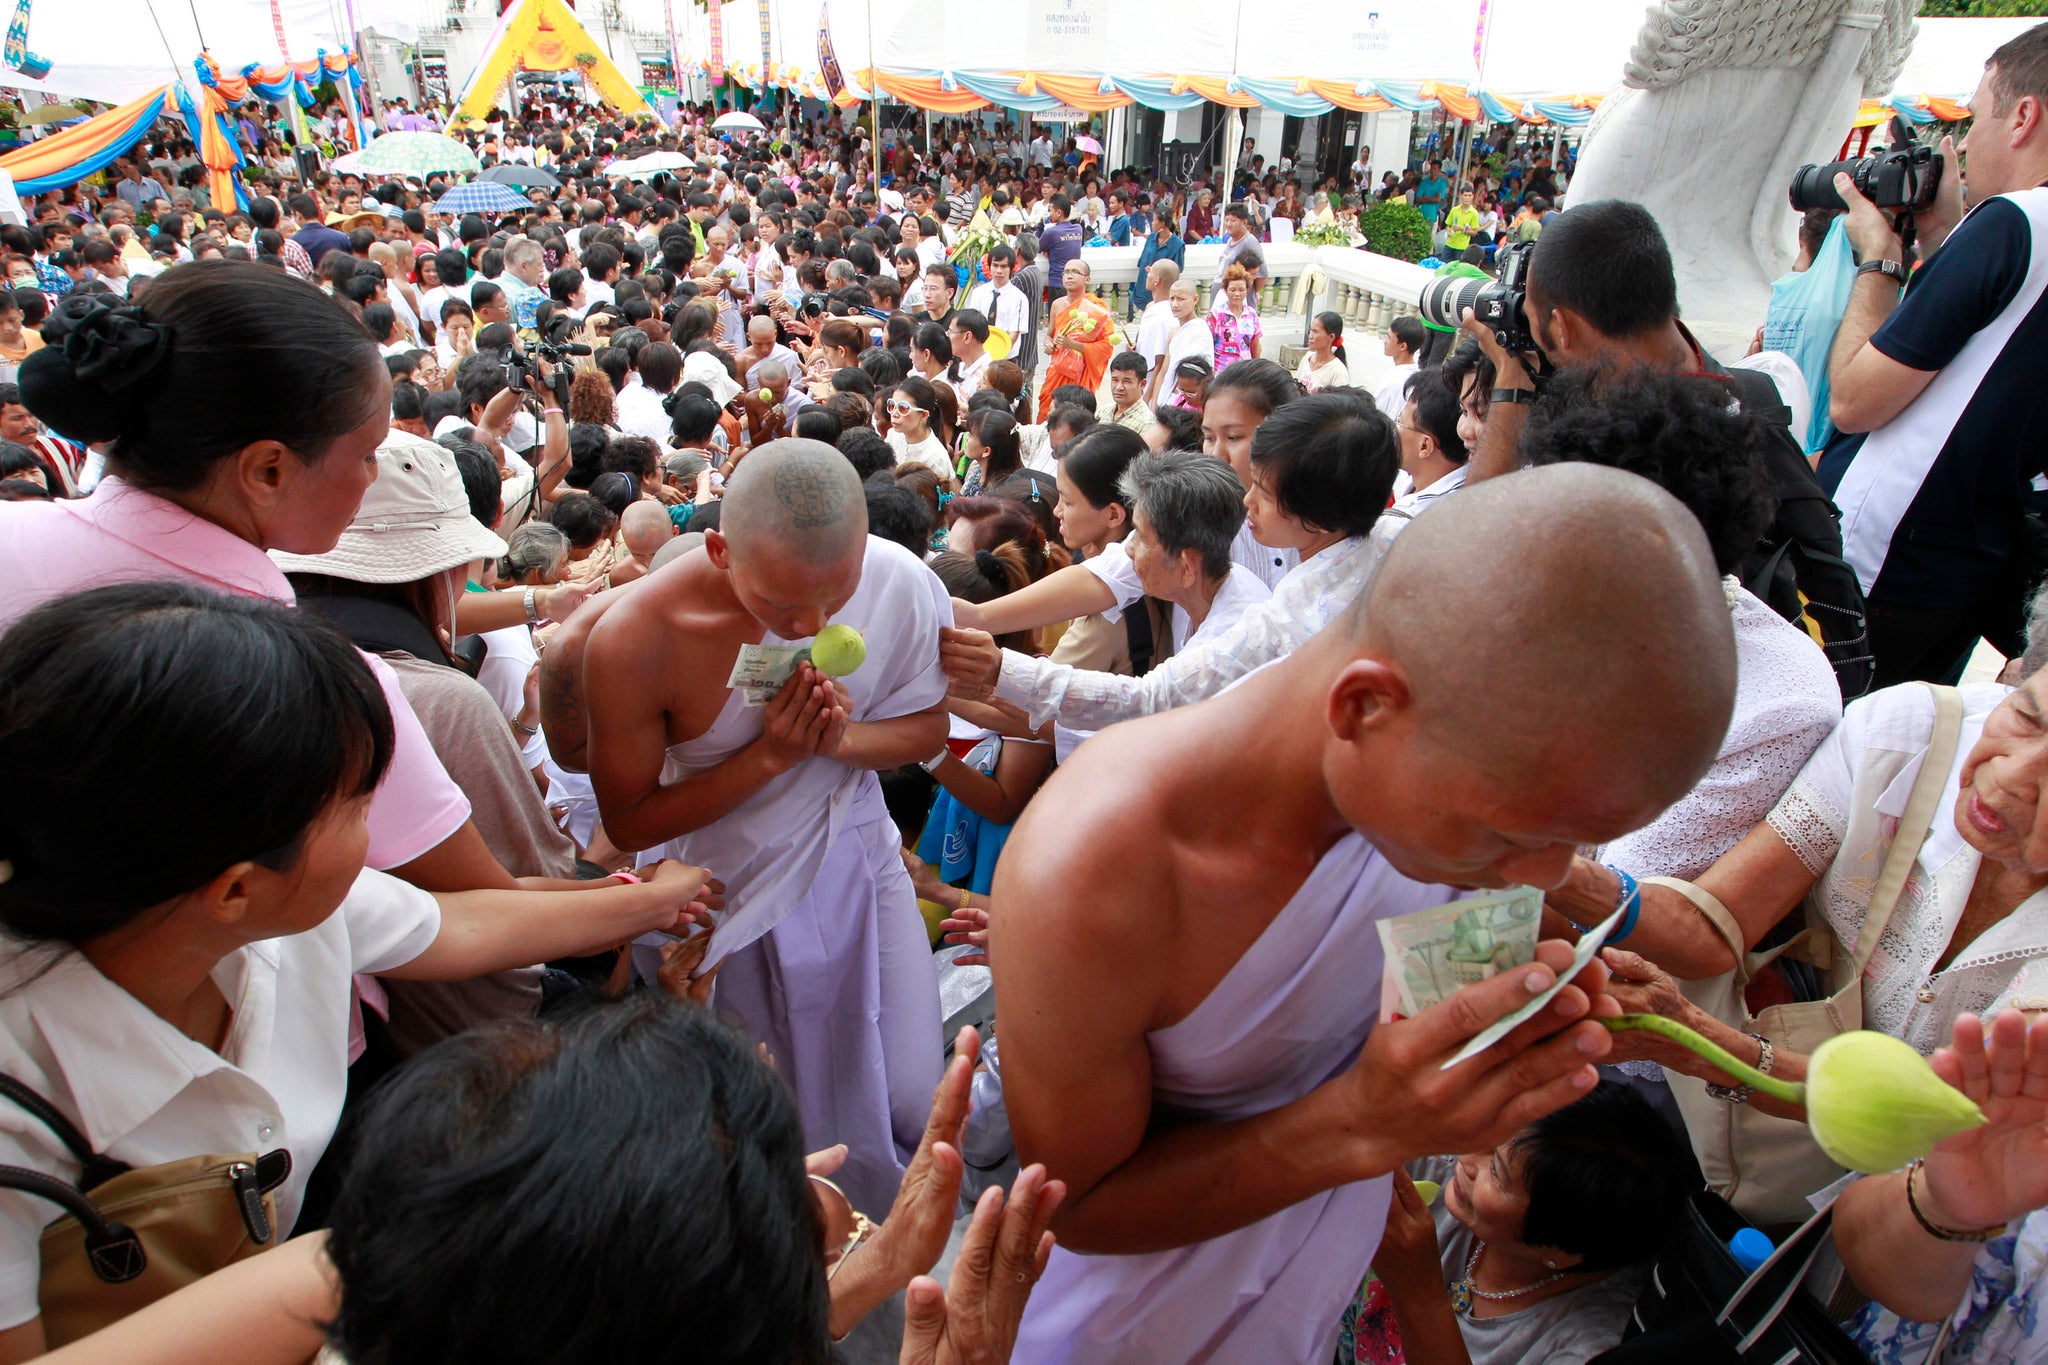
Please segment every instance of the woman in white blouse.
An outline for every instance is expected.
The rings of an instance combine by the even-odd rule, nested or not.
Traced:
[[[2039,794],[2048,778],[2048,674],[2036,672],[2015,690],[1987,683],[1962,687],[1962,731],[1944,781],[1945,796],[1864,974],[1863,1026],[1903,1039],[1925,1055],[1946,1042],[1959,1014],[2048,1009],[2048,822],[2042,819]],[[1694,882],[1720,900],[1740,927],[1748,950],[1811,894],[1844,953],[1855,945],[1884,860],[1934,732],[1937,694],[1915,682],[1886,689],[1854,702],[1763,822]],[[1728,944],[1681,892],[1645,886],[1639,924],[1627,947],[1645,961],[1629,973],[1645,1003],[1699,1030],[1746,1062],[1761,1060],[1756,1039],[1689,1006],[1670,979],[1719,977],[1736,966]],[[1647,1059],[1727,1086],[1732,1081],[1690,1054],[1658,1046],[1644,1051]],[[1803,1080],[1806,1058],[1779,1047],[1771,1074]],[[1608,874],[1607,910],[1619,903],[1618,883]],[[1592,895],[1598,872],[1573,876]]]
[[[277,1230],[288,1233],[341,1114],[350,1048],[352,973],[455,981],[678,928],[715,887],[702,870],[663,864],[643,883],[568,892],[485,891],[433,894],[364,867],[368,800],[392,755],[392,716],[367,665],[337,632],[279,603],[164,582],[102,588],[55,601],[27,615],[0,640],[0,794],[11,814],[0,844],[0,1070],[42,1096],[76,1126],[96,1153],[141,1168],[208,1154],[289,1152],[290,1172],[275,1189]],[[39,1241],[58,1208],[9,1190],[0,1194],[0,1362],[27,1359],[45,1351]],[[0,1102],[0,1161],[78,1184],[82,1163],[50,1128],[13,1104]],[[119,858],[106,858],[108,831],[118,831]]]

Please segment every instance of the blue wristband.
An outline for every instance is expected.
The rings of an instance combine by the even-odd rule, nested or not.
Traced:
[[[1611,864],[1604,864],[1606,868],[1617,876],[1621,884],[1622,897],[1617,908],[1625,908],[1626,912],[1620,923],[1605,942],[1610,945],[1617,944],[1627,938],[1636,928],[1642,904],[1640,889],[1636,879],[1626,871]]]

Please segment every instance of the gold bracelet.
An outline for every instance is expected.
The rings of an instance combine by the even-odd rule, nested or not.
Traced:
[[[1906,1195],[1909,1208],[1921,1228],[1932,1237],[1949,1243],[1984,1243],[2006,1232],[2008,1224],[2002,1222],[1994,1226],[1968,1230],[1950,1229],[1932,1222],[1919,1207],[1914,1190],[1914,1178],[1924,1164],[1924,1158],[1916,1158],[1907,1168]]]

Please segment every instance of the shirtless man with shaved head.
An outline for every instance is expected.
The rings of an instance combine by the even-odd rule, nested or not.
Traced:
[[[1001,1007],[1002,1085],[1019,1156],[1068,1183],[1053,1260],[1024,1318],[1015,1358],[1033,1361],[1328,1361],[1341,1311],[1366,1273],[1389,1202],[1388,1172],[1420,1154],[1482,1150],[1589,1090],[1609,1035],[1588,1016],[1618,1012],[1597,961],[1545,1011],[1459,1067],[1440,1069],[1468,1039],[1548,985],[1571,957],[1558,942],[1541,946],[1538,964],[1476,984],[1414,1018],[1376,1027],[1382,963],[1375,921],[1442,903],[1462,888],[1556,884],[1580,845],[1602,843],[1646,824],[1693,786],[1714,758],[1733,705],[1735,644],[1712,553],[1692,513],[1647,481],[1612,469],[1567,465],[1505,476],[1462,493],[1457,516],[1421,516],[1401,532],[1360,602],[1300,650],[1210,701],[1107,729],[1061,768],[1018,823],[995,878],[989,947]]]
[[[755,448],[737,470],[725,494],[719,531],[607,603],[584,645],[582,680],[589,736],[585,757],[606,834],[621,849],[686,849],[725,882],[728,898],[705,963],[718,971],[714,1008],[767,1044],[796,1096],[812,1147],[846,1142],[851,1152],[838,1177],[859,1209],[886,1211],[922,1131],[943,1054],[935,965],[875,772],[934,757],[948,734],[937,632],[950,618],[938,580],[907,550],[868,535],[864,498],[852,466],[830,445],[789,439]],[[834,681],[801,663],[766,705],[749,705],[748,689],[726,686],[744,650],[806,643],[830,622],[862,631],[868,655],[857,671]]]

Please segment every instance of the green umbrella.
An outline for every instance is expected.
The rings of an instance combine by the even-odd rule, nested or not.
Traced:
[[[353,168],[374,174],[424,176],[435,173],[474,173],[480,168],[477,158],[462,142],[438,133],[413,131],[385,133],[373,139],[367,147],[350,159]]]

